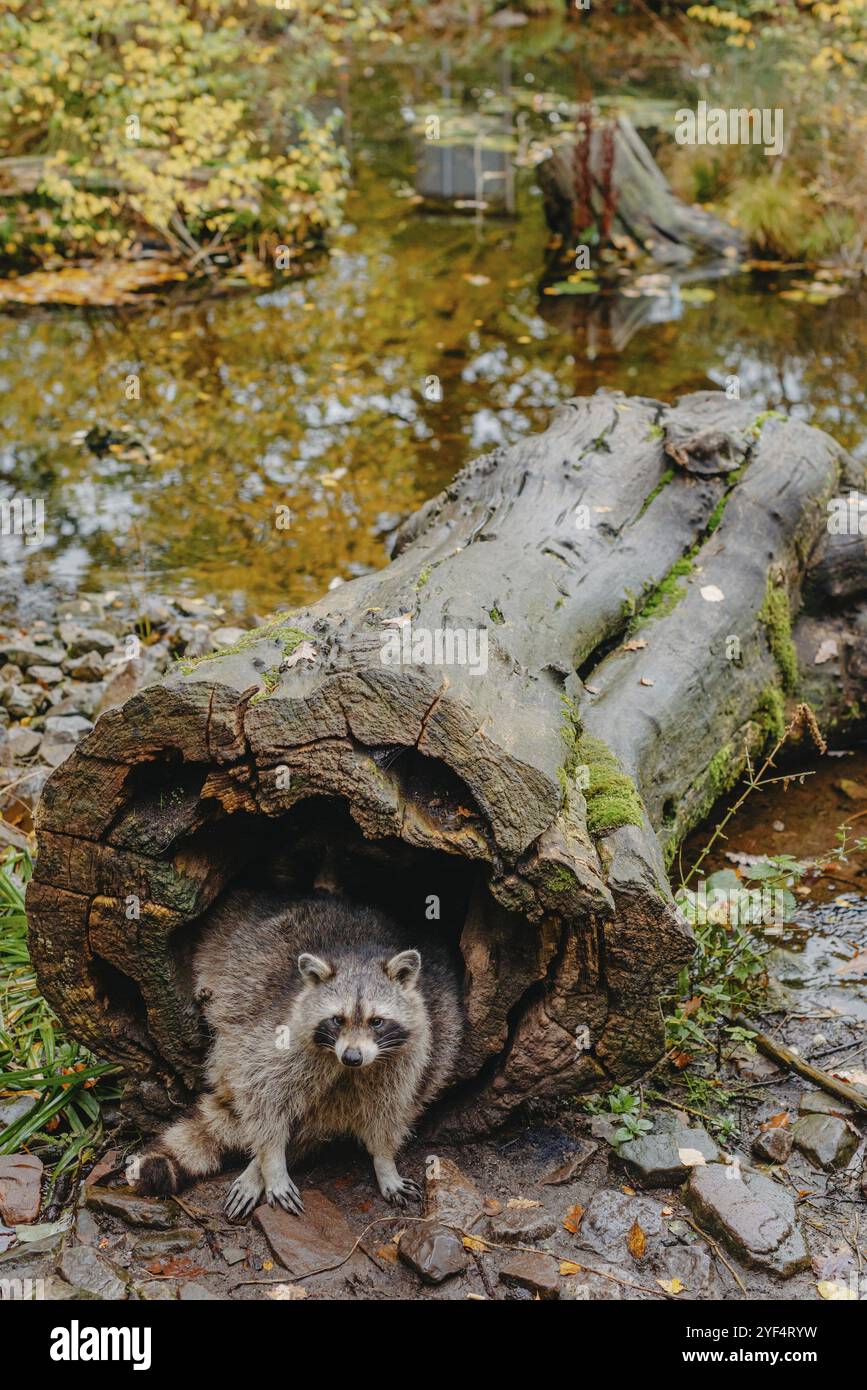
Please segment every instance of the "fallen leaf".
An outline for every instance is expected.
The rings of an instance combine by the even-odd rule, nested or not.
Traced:
[[[278,1301],[300,1301],[308,1298],[308,1291],[299,1284],[276,1284],[266,1289],[267,1296]]]
[[[624,642],[622,650],[631,652],[641,650],[647,647],[647,641],[643,639],[633,639],[625,643]]]
[[[683,1290],[685,1286],[678,1278],[675,1277],[669,1280],[664,1280],[660,1278],[656,1279],[657,1284],[666,1292],[673,1295],[677,1295]]]
[[[724,601],[725,595],[716,585],[708,585],[700,588],[700,595],[706,601],[712,603],[716,603]]]
[[[814,664],[818,665],[826,662],[834,658],[838,655],[838,645],[836,639],[824,639],[820,645],[814,658]]]
[[[683,1148],[678,1148],[678,1154],[681,1162],[684,1166],[691,1167],[706,1166],[706,1160],[703,1154],[699,1150],[692,1148],[685,1147]]]
[[[285,665],[287,669],[294,667],[300,660],[313,661],[316,659],[316,648],[310,641],[301,641],[286,660]]]
[[[576,1203],[568,1209],[562,1221],[562,1225],[569,1233],[574,1234],[578,1232],[585,1210],[581,1204]]]
[[[854,1286],[837,1281],[819,1281],[816,1286],[819,1296],[825,1300],[838,1301],[857,1301],[859,1296]]]
[[[487,1243],[482,1239],[478,1237],[467,1235],[462,1235],[462,1244],[467,1250],[474,1251],[478,1253],[485,1252],[488,1248]]]
[[[790,1114],[787,1110],[773,1115],[760,1126],[762,1130],[777,1128],[787,1128],[790,1122]]]
[[[522,1210],[541,1207],[542,1203],[536,1200],[525,1198],[512,1198],[507,1201],[507,1209],[520,1209]]]
[[[636,1219],[630,1229],[627,1238],[627,1248],[634,1259],[639,1260],[645,1255],[647,1240],[646,1234]]]
[[[565,1260],[560,1262],[559,1273],[563,1276],[572,1276],[581,1272],[581,1265],[571,1261]]]
[[[639,679],[642,686],[651,687],[655,684],[654,680],[650,678],[643,677]]]
[[[375,1250],[375,1255],[388,1263],[396,1263],[398,1258],[398,1248],[394,1241],[382,1246]]]

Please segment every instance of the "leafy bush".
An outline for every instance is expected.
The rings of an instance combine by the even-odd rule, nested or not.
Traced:
[[[347,162],[338,140],[339,112],[313,114],[317,84],[343,62],[342,44],[384,37],[385,10],[371,2],[346,8],[331,0],[229,0],[53,0],[8,0],[0,25],[0,151],[6,156],[45,158],[36,193],[40,204],[34,216],[18,205],[24,224],[6,232],[6,251],[13,255],[23,238],[43,257],[54,249],[122,249],[137,232],[148,231],[188,254],[201,240],[219,238],[221,244],[272,232],[276,242],[300,243],[333,224],[339,215]]]

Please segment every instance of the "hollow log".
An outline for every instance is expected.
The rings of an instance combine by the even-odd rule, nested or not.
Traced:
[[[640,250],[662,265],[688,264],[697,256],[735,256],[747,248],[742,232],[707,212],[678,199],[630,120],[624,116],[594,123],[590,130],[563,136],[555,142],[550,156],[537,165],[536,176],[542,192],[548,226],[559,236],[566,253],[583,240],[589,221],[598,228],[611,216],[610,236],[629,237]]]
[[[390,565],[249,633],[234,648],[179,665],[169,678],[107,713],[46,785],[38,820],[38,860],[28,896],[32,952],[44,992],[73,1035],[127,1070],[126,1104],[144,1125],[184,1103],[199,1082],[204,1036],[188,970],[191,951],[217,897],[251,883],[307,892],[327,864],[346,893],[381,907],[419,932],[441,934],[462,962],[468,1027],[455,1084],[429,1119],[430,1131],[459,1138],[486,1132],[519,1110],[629,1082],[662,1052],[662,999],[692,952],[690,934],[673,901],[665,865],[682,838],[782,726],[786,705],[808,684],[819,717],[841,724],[857,715],[867,672],[867,634],[847,570],[846,595],[831,600],[834,547],[827,538],[828,503],[845,487],[865,488],[863,473],[828,435],[709,391],[672,405],[601,391],[561,406],[545,433],[480,457],[402,526]],[[790,627],[806,593],[813,605]]]

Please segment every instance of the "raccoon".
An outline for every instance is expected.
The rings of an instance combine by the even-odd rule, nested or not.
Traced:
[[[232,1219],[244,1219],[263,1199],[300,1215],[304,1205],[286,1167],[324,1141],[341,1136],[355,1136],[369,1151],[382,1197],[401,1209],[421,1195],[417,1184],[399,1175],[394,1158],[418,1116],[449,1081],[464,1027],[458,979],[446,952],[436,943],[425,944],[423,956],[406,933],[377,911],[325,893],[291,901],[249,891],[232,895],[214,914],[193,962],[195,988],[212,1033],[205,1089],[189,1114],[169,1127],[154,1147],[140,1155],[132,1166],[133,1181],[141,1194],[173,1193],[193,1181],[219,1173],[230,1153],[250,1156],[248,1166],[230,1188],[224,1209]]]

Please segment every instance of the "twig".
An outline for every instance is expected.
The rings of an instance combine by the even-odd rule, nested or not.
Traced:
[[[748,1297],[747,1290],[739,1276],[723,1254],[718,1244],[689,1217],[684,1217],[685,1221],[703,1238],[712,1249],[717,1257],[733,1277],[744,1295]]]
[[[732,1020],[736,1026],[746,1029],[755,1034],[754,1042],[759,1051],[785,1067],[795,1072],[834,1096],[847,1102],[863,1112],[867,1112],[867,1097],[849,1084],[804,1060],[783,1044],[776,1042],[741,1015]]]

